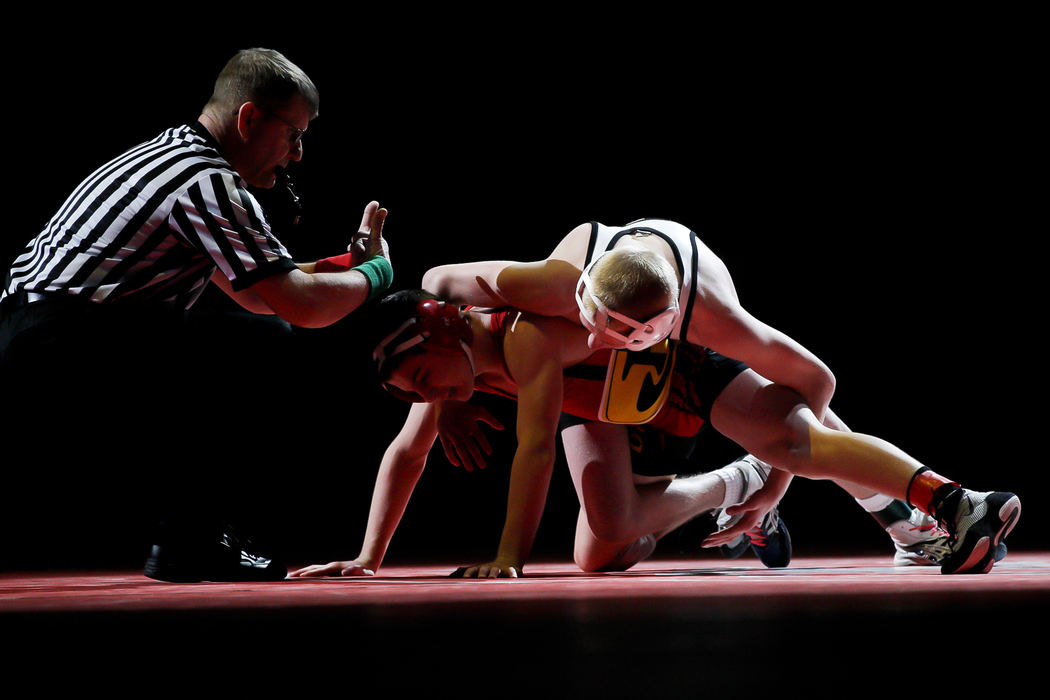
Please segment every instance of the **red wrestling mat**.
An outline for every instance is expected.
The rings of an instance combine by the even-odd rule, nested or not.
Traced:
[[[1050,613],[1050,554],[1012,552],[987,575],[942,576],[935,567],[893,568],[889,557],[795,558],[790,569],[766,570],[754,558],[650,561],[620,574],[582,574],[569,563],[533,564],[527,578],[478,581],[447,578],[459,563],[422,566],[388,566],[375,578],[301,579],[263,584],[167,584],[146,579],[138,571],[13,573],[0,575],[0,628],[8,645],[3,661],[8,680],[21,674],[55,688],[158,688],[188,696],[221,689],[251,698],[261,693],[351,696],[408,693],[422,697],[463,694],[505,697],[719,697],[757,697],[766,692],[789,693],[789,697],[882,697],[916,688],[962,687],[1022,697],[1025,680],[1041,677],[1045,654],[1031,636],[1044,634]]]
[[[662,600],[692,600],[706,604],[746,603],[747,607],[820,604],[873,605],[901,604],[919,595],[950,596],[954,601],[977,595],[986,600],[997,597],[1050,596],[1050,554],[1011,554],[987,575],[941,576],[937,567],[893,567],[891,557],[795,558],[787,569],[766,569],[752,557],[735,560],[666,560],[644,562],[626,573],[583,574],[570,563],[530,564],[525,578],[480,581],[448,578],[455,565],[386,566],[378,576],[363,578],[289,579],[283,582],[170,584],[148,579],[139,572],[49,572],[0,574],[0,612],[104,612],[260,609],[306,609],[320,607],[433,606],[476,603],[530,606],[590,602],[622,615],[638,614],[639,609],[623,605],[639,598],[654,606]]]

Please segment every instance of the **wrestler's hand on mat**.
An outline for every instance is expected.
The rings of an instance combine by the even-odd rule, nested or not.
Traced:
[[[380,208],[378,202],[372,200],[365,208],[358,231],[353,237],[347,252],[352,252],[352,266],[356,266],[377,255],[384,257],[389,260],[389,249],[385,239],[382,234],[383,227],[388,211],[384,208]]]
[[[454,401],[442,401],[437,407],[437,427],[442,446],[449,461],[453,466],[461,466],[469,472],[476,467],[483,470],[486,466],[484,455],[492,455],[492,448],[481,427],[482,422],[497,430],[503,430],[504,426],[488,411],[483,407],[464,402]]]
[[[790,482],[790,474],[785,478],[781,476],[788,473],[774,469],[770,478],[765,485],[744,502],[738,505],[726,508],[726,513],[731,516],[742,514],[740,520],[732,526],[714,533],[701,542],[703,549],[731,543],[749,530],[761,524],[766,514],[774,508],[780,502]]]
[[[484,564],[467,567],[460,567],[449,576],[456,578],[517,578],[522,576],[522,566],[517,563],[494,561]]]
[[[326,577],[349,576],[374,576],[374,570],[367,564],[358,560],[350,561],[336,561],[321,565],[311,565],[290,573],[288,577]]]

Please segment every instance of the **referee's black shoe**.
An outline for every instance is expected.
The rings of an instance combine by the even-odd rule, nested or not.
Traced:
[[[259,582],[284,580],[287,576],[287,569],[284,564],[272,558],[253,551],[253,544],[249,539],[237,534],[231,527],[226,527],[218,536],[203,542],[192,543],[177,540],[154,544],[145,565],[144,575],[155,580],[177,583],[185,583],[206,581],[215,582]]]

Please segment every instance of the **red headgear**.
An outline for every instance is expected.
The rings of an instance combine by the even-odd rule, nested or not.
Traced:
[[[389,359],[415,346],[427,342],[426,350],[447,354],[465,352],[473,370],[474,365],[471,347],[473,332],[467,320],[459,314],[459,307],[434,299],[427,299],[417,303],[415,315],[407,320],[378,344],[373,353],[373,358],[377,364],[377,372],[381,372],[384,363]]]

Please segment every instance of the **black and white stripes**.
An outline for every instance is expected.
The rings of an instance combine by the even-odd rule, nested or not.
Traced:
[[[42,231],[13,263],[5,295],[18,291],[65,293],[105,304],[118,301],[173,302],[185,309],[196,299],[217,267],[239,291],[270,274],[295,267],[289,253],[273,235],[257,200],[245,189],[243,181],[221,156],[210,136],[200,124],[169,130],[102,166],[81,183]]]

